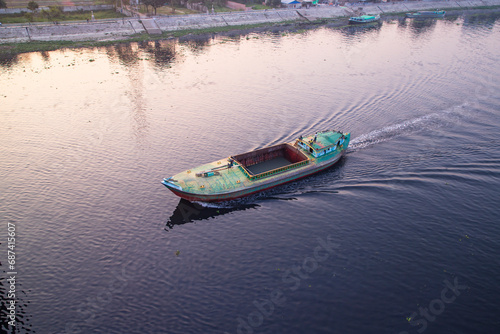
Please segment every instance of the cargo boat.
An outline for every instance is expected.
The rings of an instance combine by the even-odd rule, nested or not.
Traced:
[[[437,10],[435,11],[420,11],[413,13],[406,13],[406,17],[409,18],[443,18],[446,12],[442,10]]]
[[[362,24],[376,22],[380,20],[380,15],[364,15],[360,16],[354,17],[349,18],[349,24]]]
[[[246,196],[308,176],[331,167],[344,155],[350,141],[350,133],[343,133],[338,131],[329,130],[299,138],[293,142],[280,144],[232,156],[196,167],[162,180],[163,184],[178,196],[190,201],[213,202],[230,200]]]

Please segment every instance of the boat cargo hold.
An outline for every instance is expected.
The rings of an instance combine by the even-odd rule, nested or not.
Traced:
[[[236,199],[302,178],[333,166],[344,155],[350,141],[350,133],[328,130],[304,137],[300,137],[292,143],[284,143],[240,154],[199,166],[177,174],[169,178],[165,178],[161,181],[166,187],[179,196],[190,201],[215,202]]]

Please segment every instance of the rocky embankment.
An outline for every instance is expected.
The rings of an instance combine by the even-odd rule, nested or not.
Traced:
[[[174,16],[164,16],[152,18],[129,18],[112,20],[71,23],[28,25],[5,25],[0,28],[0,43],[16,43],[34,41],[57,41],[108,40],[125,39],[130,36],[140,33],[158,34],[171,31],[204,29],[208,28],[260,24],[270,24],[288,21],[314,21],[320,19],[327,19],[352,15],[351,7],[323,6],[307,9],[261,10],[257,11],[235,12],[220,14],[209,14]],[[474,0],[462,1],[419,1],[370,4],[363,6],[363,11],[372,14],[382,14],[408,12],[427,9],[446,8],[463,9],[488,6],[500,6],[500,0]],[[358,6],[353,6],[352,9],[358,9]]]

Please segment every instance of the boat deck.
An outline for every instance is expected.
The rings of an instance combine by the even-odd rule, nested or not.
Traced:
[[[279,156],[277,157],[251,166],[247,166],[246,169],[252,173],[254,175],[256,175],[262,173],[279,168],[287,166],[293,163],[287,159],[283,156]]]

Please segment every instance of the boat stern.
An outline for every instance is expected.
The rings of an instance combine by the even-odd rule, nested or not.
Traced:
[[[350,132],[348,133],[344,133],[344,138],[345,136],[343,148],[344,151],[347,150],[350,140],[350,136],[351,134]]]

